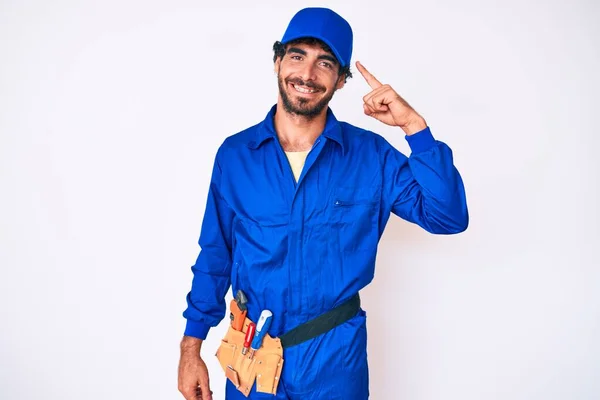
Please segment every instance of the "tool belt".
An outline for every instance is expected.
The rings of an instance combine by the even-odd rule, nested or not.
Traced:
[[[271,337],[268,333],[264,336],[261,347],[256,351],[252,357],[242,354],[245,336],[248,326],[252,321],[246,317],[241,331],[230,326],[217,351],[216,356],[228,379],[239,389],[247,398],[255,381],[256,381],[256,392],[276,394],[284,362],[283,355],[283,349],[293,346],[314,338],[340,325],[357,314],[360,308],[360,298],[357,294],[337,307],[293,329],[278,337]]]

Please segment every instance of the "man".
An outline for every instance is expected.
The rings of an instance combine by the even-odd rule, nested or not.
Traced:
[[[279,99],[262,122],[226,139],[217,151],[199,243],[202,249],[193,268],[194,277],[184,313],[187,323],[181,346],[179,389],[186,399],[212,399],[207,369],[200,355],[201,345],[210,328],[219,324],[226,312],[225,296],[230,286],[235,294],[241,288],[248,300],[247,317],[256,323],[262,310],[268,309],[274,314],[268,334],[282,339],[284,363],[275,399],[365,399],[369,397],[365,312],[359,308],[357,293],[373,279],[377,246],[391,212],[435,234],[452,234],[464,231],[469,223],[463,184],[448,146],[434,138],[424,119],[391,86],[382,84],[357,61],[356,66],[372,90],[363,99],[364,113],[403,132],[411,148],[410,158],[403,155],[379,135],[336,120],[328,104],[336,90],[341,89],[350,76],[353,34],[350,25],[338,14],[323,8],[308,8],[300,11],[292,18],[282,40],[275,43],[275,65],[279,86]],[[228,379],[226,390],[227,399],[246,399]],[[254,385],[248,398],[266,398]]]

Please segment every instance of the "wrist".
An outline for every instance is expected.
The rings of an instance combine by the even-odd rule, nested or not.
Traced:
[[[182,355],[184,353],[199,355],[201,348],[203,340],[201,339],[189,336],[184,336],[181,341],[180,346]]]
[[[406,124],[401,126],[402,130],[406,133],[405,134],[409,136],[421,131],[427,128],[427,124],[425,120],[421,117],[417,117]]]

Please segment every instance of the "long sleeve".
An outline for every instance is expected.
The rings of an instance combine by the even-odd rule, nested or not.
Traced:
[[[215,160],[209,189],[207,202],[199,239],[200,251],[196,261],[192,267],[193,277],[191,290],[187,296],[187,307],[183,314],[186,321],[185,335],[205,339],[210,328],[218,325],[225,315],[226,308],[225,297],[231,283],[231,277],[232,225],[235,214],[220,195],[220,185],[222,172],[219,162],[219,151]]]
[[[445,143],[435,140],[429,127],[406,138],[411,149],[411,154],[408,158],[384,140],[382,144],[381,153],[384,175],[384,198],[393,213],[406,220],[415,223],[431,233],[438,234],[453,234],[461,232],[467,229],[469,221],[465,190],[462,179],[453,162],[453,155],[451,150]]]

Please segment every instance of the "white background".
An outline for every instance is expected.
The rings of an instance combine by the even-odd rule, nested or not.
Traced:
[[[180,399],[176,375],[185,304],[214,154],[224,138],[263,119],[278,96],[270,46],[280,37],[293,13],[307,5],[329,5],[350,21],[355,33],[354,55],[380,80],[389,83],[425,116],[436,138],[450,144],[467,188],[471,225],[463,235],[435,237],[393,216],[382,240],[375,281],[361,294],[368,319],[372,399],[449,400],[588,400],[600,398],[600,264],[598,128],[600,52],[600,4],[596,1],[439,1],[339,2],[229,1],[207,6],[200,1],[113,0],[100,2],[4,0],[0,10],[0,399]],[[370,90],[354,67],[355,77],[333,98],[332,107],[338,118],[381,133],[406,154],[409,150],[402,133],[362,115],[362,97]],[[224,380],[213,354],[226,324],[225,319],[203,346],[216,399],[222,399]]]

